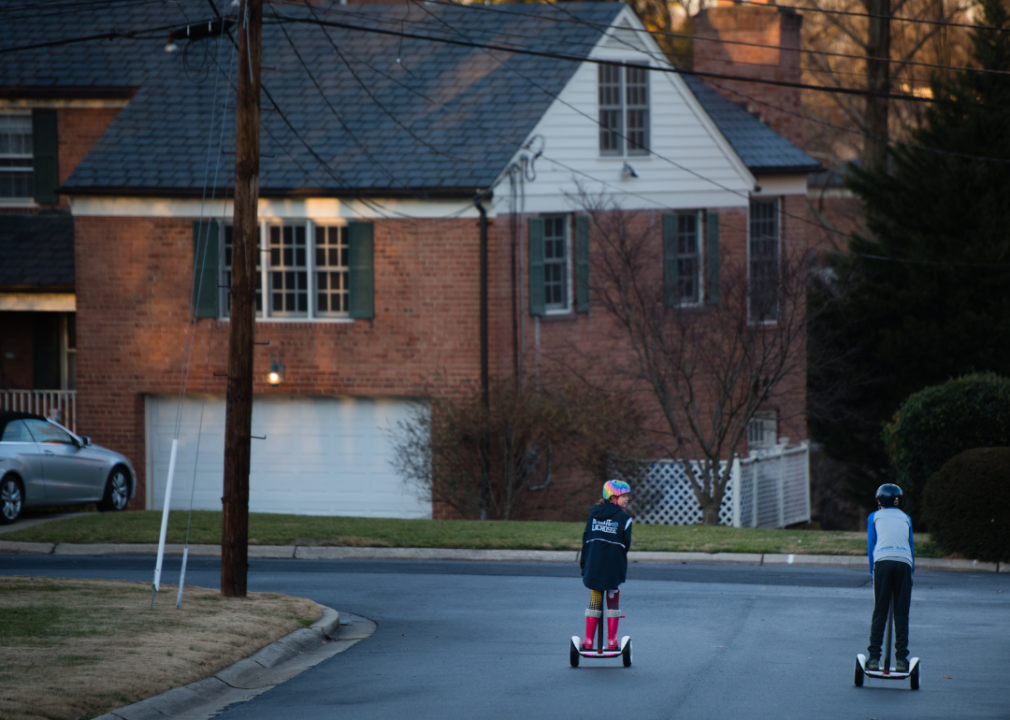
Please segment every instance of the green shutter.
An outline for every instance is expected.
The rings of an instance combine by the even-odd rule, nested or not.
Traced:
[[[215,221],[203,222],[193,221],[194,256],[194,295],[193,300],[196,318],[206,317],[215,318],[220,316],[219,304],[220,298],[219,287],[219,224]]]
[[[663,286],[664,306],[669,307],[675,307],[679,305],[678,271],[677,258],[677,240],[678,218],[677,213],[663,214]]]
[[[56,190],[59,184],[57,120],[57,109],[33,109],[32,114],[34,189],[34,198],[37,203],[44,204],[58,203],[59,199]]]
[[[720,267],[719,244],[719,214],[709,212],[706,218],[705,267],[705,301],[710,304],[718,304],[720,296]]]
[[[544,218],[530,218],[528,224],[529,284],[529,311],[531,315],[540,316],[545,315],[545,281],[544,258]]]
[[[589,312],[590,303],[589,280],[590,272],[590,254],[589,250],[590,244],[589,238],[590,234],[590,217],[583,215],[578,215],[575,220],[575,249],[576,271],[576,312],[581,313]]]
[[[349,313],[351,318],[362,319],[374,319],[374,224],[369,222],[350,222],[348,230],[349,254]]]

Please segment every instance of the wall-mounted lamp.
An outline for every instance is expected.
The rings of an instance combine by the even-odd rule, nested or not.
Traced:
[[[279,364],[274,360],[272,360],[268,377],[268,381],[270,385],[277,386],[284,382],[285,376],[285,368],[283,364]]]
[[[623,166],[622,174],[625,179],[632,178],[637,178],[638,176],[637,172],[634,169],[629,163],[625,162]]]

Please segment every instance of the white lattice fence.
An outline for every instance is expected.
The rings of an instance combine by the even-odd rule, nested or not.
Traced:
[[[776,447],[758,456],[734,462],[719,513],[719,524],[749,527],[781,527],[809,520],[809,472],[808,449],[805,443],[797,448]],[[645,477],[636,493],[637,505],[633,510],[637,522],[648,524],[684,525],[702,523],[702,514],[682,461],[656,461],[649,465]],[[692,466],[697,470],[699,463],[692,461]],[[726,466],[724,461],[720,466],[721,473]]]
[[[702,512],[690,484],[690,480],[681,461],[657,461],[649,465],[646,473],[644,493],[639,493],[639,496],[645,495],[645,505],[635,512],[636,523],[678,525],[698,524],[702,523]],[[720,524],[733,525],[733,505],[732,492],[734,484],[731,478],[722,502],[719,515]],[[725,471],[725,461],[720,466],[720,472]],[[696,461],[691,464],[697,470],[699,465]]]

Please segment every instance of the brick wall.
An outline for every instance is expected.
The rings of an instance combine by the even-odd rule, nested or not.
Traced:
[[[702,11],[692,18],[695,35],[694,44],[694,70],[759,79],[799,83],[801,79],[799,52],[802,17],[793,11],[773,6],[745,5],[730,5],[710,8]],[[732,101],[741,104],[794,144],[802,148],[801,93],[799,89],[745,81],[702,78],[711,86]],[[750,43],[774,47],[755,47],[747,45],[725,44],[728,42]],[[710,38],[717,41],[707,41],[702,38]]]
[[[272,345],[255,347],[256,394],[411,396],[450,393],[479,378],[478,231],[475,220],[380,221],[375,224],[375,319],[348,323],[256,323],[256,340]],[[106,218],[80,217],[75,220],[76,243],[79,430],[97,442],[127,454],[142,478],[133,507],[144,508],[144,394],[179,392],[192,276],[192,219]],[[225,393],[225,379],[213,374],[226,372],[228,322],[202,318],[197,324],[188,386],[191,392]],[[285,366],[285,384],[273,388],[265,382],[272,355]]]

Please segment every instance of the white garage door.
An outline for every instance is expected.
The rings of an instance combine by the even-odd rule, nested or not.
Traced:
[[[252,439],[250,486],[250,511],[257,512],[380,517],[431,518],[431,502],[422,502],[390,466],[391,450],[390,431],[410,414],[410,403],[400,399],[379,399],[272,396],[253,399],[252,436],[266,436],[266,440]],[[225,401],[223,396],[188,395],[183,404],[171,509],[189,509],[191,496],[194,509],[220,510],[223,484]],[[147,465],[148,509],[162,509],[178,406],[178,397],[148,396],[146,400]]]

